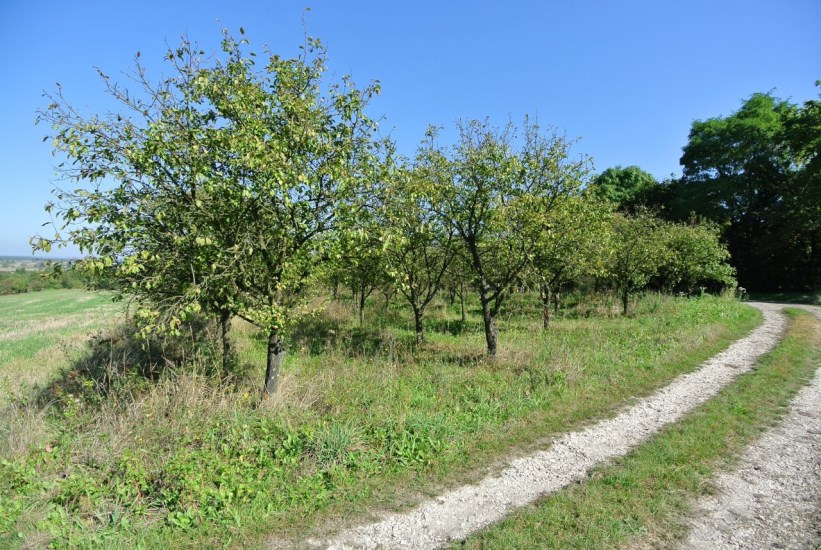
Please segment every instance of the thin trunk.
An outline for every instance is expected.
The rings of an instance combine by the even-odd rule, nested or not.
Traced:
[[[361,288],[359,294],[359,326],[360,330],[364,330],[364,311],[366,298],[367,296],[364,288]]]
[[[351,308],[354,309],[357,307],[358,303],[358,297],[357,288],[356,286],[352,284],[351,289],[352,297]]]
[[[332,289],[333,295],[333,299],[336,300],[338,299],[339,291],[339,282],[334,280]]]
[[[628,313],[628,309],[629,293],[627,289],[625,288],[622,292],[623,314],[625,317]]]
[[[455,288],[450,288],[449,291],[449,304],[452,308],[455,303],[456,296],[457,292],[456,292]]]
[[[542,283],[541,294],[542,299],[543,303],[543,329],[548,329],[550,325],[551,311],[551,286],[547,283]]]
[[[285,348],[281,336],[277,330],[271,330],[269,334],[267,349],[267,365],[263,390],[263,400],[275,394],[277,386],[279,373],[285,356]]]
[[[461,317],[461,321],[464,322],[466,321],[466,316],[465,297],[466,291],[464,282],[460,280],[460,290],[459,295],[460,301]]]
[[[391,301],[393,296],[393,292],[391,291],[386,291],[388,292],[384,292],[385,302],[385,311],[388,311],[390,306]]]
[[[497,340],[498,334],[495,319],[491,311],[489,300],[483,296],[482,298],[483,320],[487,345],[487,355],[490,357],[495,357],[497,350]]]
[[[418,345],[422,343],[424,339],[423,324],[423,312],[418,306],[413,306],[414,319],[415,323],[416,343]]]
[[[223,373],[227,372],[230,363],[231,355],[231,351],[229,334],[231,326],[231,315],[229,311],[222,311],[220,317],[221,338],[222,348],[222,367]]]

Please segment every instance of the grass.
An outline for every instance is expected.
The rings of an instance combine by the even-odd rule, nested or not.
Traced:
[[[635,303],[631,317],[612,315],[618,306],[611,298],[567,300],[574,305],[546,332],[541,331],[538,300],[518,296],[503,315],[500,357],[494,362],[483,358],[483,336],[475,307],[467,323],[454,320],[459,314],[441,305],[432,312],[427,344],[414,350],[412,322],[403,309],[371,307],[367,331],[355,329],[355,317],[343,303],[330,302],[323,314],[295,328],[278,396],[272,405],[257,403],[265,338],[242,324],[234,329],[239,366],[222,378],[205,375],[213,361],[208,349],[195,350],[173,364],[167,352],[153,355],[132,345],[127,337],[111,335],[81,356],[35,399],[5,407],[0,437],[0,534],[0,545],[159,547],[261,546],[271,533],[298,541],[309,533],[359,521],[371,508],[408,504],[444,486],[465,482],[495,460],[553,434],[610,414],[630,396],[647,394],[726,346],[761,321],[758,312],[736,302],[717,298],[683,299],[650,295]]]
[[[796,310],[787,310],[792,320],[786,338],[761,361],[757,369],[741,376],[717,396],[686,418],[611,465],[596,469],[585,483],[573,486],[515,514],[457,546],[470,549],[509,548],[563,548],[672,547],[686,529],[685,519],[693,499],[712,491],[711,479],[718,470],[729,468],[738,455],[765,429],[771,426],[782,416],[789,401],[812,376],[821,363],[821,324],[810,315]]]
[[[46,290],[35,293],[0,296],[0,408],[26,393],[32,393],[37,386],[43,386],[57,374],[61,368],[68,366],[73,353],[81,351],[84,340],[82,336],[116,321],[116,313],[122,308],[112,303],[108,296],[67,289],[63,290]]]

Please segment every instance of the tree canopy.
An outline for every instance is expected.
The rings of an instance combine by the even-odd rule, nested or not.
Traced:
[[[656,180],[651,174],[634,165],[625,168],[618,166],[607,169],[595,177],[591,182],[590,189],[596,196],[612,202],[617,205],[620,210],[625,211],[630,210],[647,201],[650,195],[657,185]]]
[[[578,193],[583,186],[589,173],[589,158],[582,156],[576,159],[570,157],[571,142],[554,132],[546,135],[538,124],[526,119],[520,135],[512,124],[500,129],[492,127],[487,121],[470,121],[459,125],[460,137],[447,162],[448,179],[443,188],[441,202],[437,207],[439,216],[455,233],[461,242],[466,264],[470,266],[482,308],[488,355],[495,356],[497,348],[497,333],[496,318],[513,285],[530,265],[539,234],[547,229],[545,214],[557,206],[564,197]],[[446,154],[431,147],[427,155],[439,159]]]
[[[236,313],[269,333],[265,394],[273,392],[284,351],[282,329],[300,312],[302,292],[331,241],[323,238],[356,214],[360,187],[373,179],[378,156],[374,122],[363,112],[369,98],[380,90],[377,83],[359,91],[347,77],[340,83],[325,82],[325,48],[318,40],[308,39],[299,56],[287,59],[270,53],[265,60],[246,48],[246,39],[237,40],[225,32],[221,55],[207,63],[188,40],[166,54],[175,75],[152,85],[139,63],[134,71],[141,89],[131,93],[101,73],[104,84],[124,110],[104,116],[82,116],[58,91],[50,105],[39,116],[54,128],[54,147],[70,159],[59,168],[65,179],[87,186],[58,193],[58,201],[49,206],[59,223],[55,237],[36,240],[34,248],[45,249],[73,242],[89,255],[80,265],[107,277],[117,289],[134,297],[139,305],[138,314],[147,330],[173,330],[198,311]]]
[[[672,186],[669,213],[675,219],[685,220],[694,213],[720,224],[742,285],[755,289],[796,289],[818,285],[821,263],[818,250],[819,244],[818,151],[818,103],[811,101],[800,107],[768,94],[758,93],[745,100],[738,111],[728,116],[694,122],[681,159],[683,174],[682,180]]]

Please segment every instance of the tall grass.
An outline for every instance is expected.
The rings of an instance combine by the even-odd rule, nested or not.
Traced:
[[[278,396],[262,405],[257,398],[265,347],[264,338],[240,322],[235,327],[237,362],[232,371],[215,376],[213,351],[194,348],[170,361],[135,348],[127,338],[104,337],[34,398],[3,409],[0,424],[0,526],[0,544],[195,546],[252,543],[270,532],[297,539],[326,522],[343,523],[377,505],[413,501],[420,492],[459,482],[511,449],[609,413],[631,395],[643,395],[696,365],[760,322],[759,313],[736,302],[716,298],[688,299],[650,296],[639,302],[632,317],[613,316],[604,296],[591,300],[573,298],[548,332],[541,330],[536,297],[514,300],[505,312],[499,357],[491,362],[483,356],[483,337],[475,309],[464,324],[444,303],[433,307],[426,344],[415,349],[412,322],[400,307],[371,306],[365,330],[360,330],[345,303],[327,302],[326,312],[295,327]],[[20,433],[30,419],[37,428],[30,438]]]

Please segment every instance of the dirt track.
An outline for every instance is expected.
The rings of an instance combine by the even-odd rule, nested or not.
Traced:
[[[745,452],[735,470],[718,476],[716,483],[718,490],[716,495],[701,499],[696,505],[696,518],[692,523],[689,535],[682,547],[704,549],[817,548],[821,547],[821,369],[811,383],[800,391],[793,401],[786,417]],[[805,308],[813,312],[821,319],[821,308]]]
[[[457,488],[425,502],[405,513],[385,515],[380,521],[341,532],[331,540],[310,540],[305,543],[317,548],[436,548],[455,540],[460,540],[502,518],[515,509],[531,503],[541,496],[558,490],[575,480],[583,478],[592,467],[626,453],[661,429],[712,397],[739,374],[751,369],[759,357],[772,349],[782,335],[787,323],[780,305],[752,303],[764,313],[764,324],[702,365],[697,371],[681,376],[651,396],[639,400],[614,418],[602,421],[586,429],[560,436],[542,450],[512,461],[505,468],[475,484]]]

